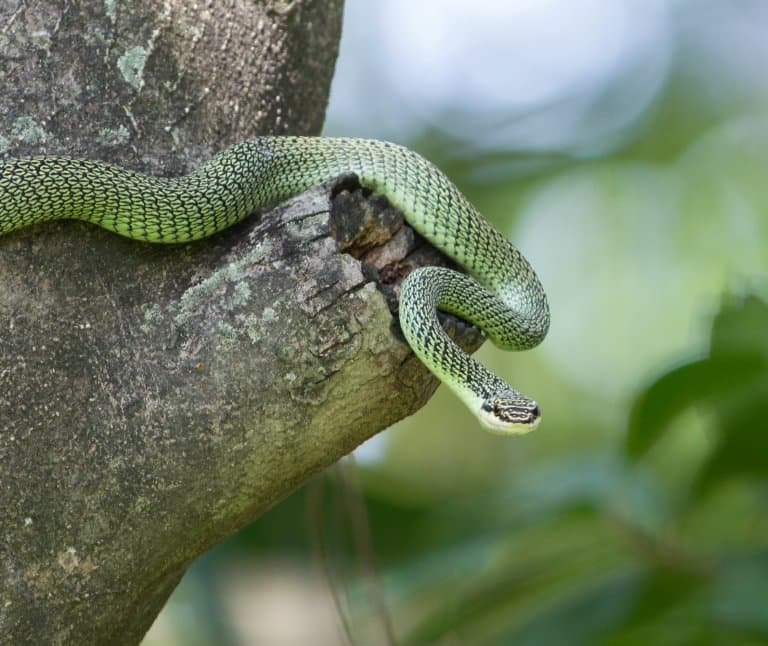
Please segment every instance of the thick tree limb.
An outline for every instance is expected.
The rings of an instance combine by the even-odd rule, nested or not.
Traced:
[[[391,311],[398,281],[409,265],[431,262],[410,231],[382,201],[343,191],[331,201],[330,189],[320,187],[209,240],[177,247],[142,245],[78,222],[51,223],[0,237],[0,639],[15,643],[137,643],[195,556],[280,500],[295,487],[375,433],[420,407],[437,385],[399,337]],[[262,131],[313,132],[320,125],[338,34],[340,4],[324,0],[264,3],[197,3],[169,0],[141,13],[143,2],[82,3],[80,18],[65,1],[0,6],[0,71],[2,77],[0,142],[7,152],[73,152],[164,173],[185,168],[210,148]],[[130,42],[141,42],[146,54],[138,81],[125,66]],[[167,130],[157,115],[192,98],[194,107]],[[90,53],[67,62],[63,41],[91,37]],[[232,46],[230,58],[211,53],[210,63],[218,68],[205,79],[204,53]],[[266,102],[260,120],[233,118],[253,111],[254,100]],[[269,58],[250,81],[249,64],[261,54]],[[311,63],[290,54],[315,43]],[[478,334],[460,326],[461,337],[476,347]],[[126,130],[127,141],[98,135]],[[199,96],[206,82],[217,90]],[[49,93],[41,78],[54,79]],[[97,3],[105,13],[89,15]]]
[[[308,477],[338,459],[368,437],[421,406],[436,386],[395,333],[386,299],[352,256],[339,251],[330,229],[349,231],[351,222],[362,217],[360,203],[347,204],[332,228],[326,188],[309,191],[265,216],[206,241],[177,248],[142,245],[76,222],[32,229],[0,241],[0,333],[0,463],[3,584],[0,610],[4,632],[21,641],[134,641],[142,635],[187,566],[203,550],[258,515]],[[411,250],[413,239],[401,228],[382,254],[390,257]],[[378,241],[389,233],[379,226]]]
[[[41,151],[95,157],[153,172],[177,173],[229,144],[259,133],[317,134],[322,126],[341,28],[342,0],[110,0],[74,3],[69,0],[3,0],[0,11],[0,153],[22,154]]]

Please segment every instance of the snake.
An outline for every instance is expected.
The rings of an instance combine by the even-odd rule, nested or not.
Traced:
[[[550,323],[549,305],[540,280],[522,253],[481,215],[454,183],[431,162],[410,149],[394,143],[372,139],[296,136],[262,136],[232,144],[186,175],[171,177],[151,176],[106,163],[74,157],[41,155],[0,160],[0,235],[43,221],[63,219],[83,220],[132,239],[155,243],[184,243],[205,238],[223,230],[256,211],[281,202],[313,186],[328,183],[343,175],[355,174],[363,187],[384,195],[401,212],[409,225],[467,272],[429,265],[411,270],[400,286],[398,313],[402,333],[415,354],[436,377],[459,397],[487,430],[501,434],[522,434],[535,428],[541,418],[538,405],[461,349],[443,330],[437,310],[458,316],[479,328],[498,347],[509,350],[527,350],[543,341]]]

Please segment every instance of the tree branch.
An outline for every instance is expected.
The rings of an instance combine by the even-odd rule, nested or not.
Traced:
[[[329,187],[319,187],[206,241],[180,246],[154,246],[134,242],[78,222],[49,223],[0,237],[0,634],[12,643],[138,643],[194,557],[286,496],[293,488],[380,430],[419,408],[437,385],[401,339],[393,316],[398,282],[410,266],[439,260],[383,201],[350,189],[333,196]],[[68,1],[35,4],[7,3],[0,10],[0,68],[5,94],[0,93],[0,112],[11,126],[0,134],[5,152],[72,152],[154,171],[185,168],[215,144],[263,131],[313,131],[320,124],[338,34],[317,36],[317,24],[335,26],[341,6],[324,0],[263,3],[155,3],[142,15],[143,1],[101,4],[102,14],[88,14],[97,3],[84,3],[79,20]],[[147,53],[136,88],[126,81],[128,43],[141,42]],[[258,120],[228,119],[251,109],[256,86],[278,93]],[[90,53],[67,65],[63,37],[92,38]],[[234,65],[206,79],[201,56],[215,49],[214,42],[240,53],[210,56],[212,66]],[[163,101],[180,109],[195,95],[197,107],[168,130]],[[290,53],[324,38],[329,43],[308,64]],[[470,349],[479,345],[479,333],[454,321],[453,329]],[[268,49],[270,58],[249,82],[246,62]],[[253,24],[264,41],[254,50],[240,48]],[[242,90],[250,108],[229,103],[233,89]],[[6,100],[26,81],[27,103]],[[120,132],[126,128],[128,140],[100,138],[99,132]],[[218,90],[198,97],[197,90],[213,79]],[[319,100],[302,104],[304,83]],[[48,93],[39,78],[55,79]],[[222,19],[229,7],[237,18]],[[115,102],[97,100],[100,91]]]
[[[386,297],[366,275],[387,274],[395,286],[404,270],[430,253],[380,200],[370,203],[358,193],[340,193],[332,217],[328,189],[319,188],[301,195],[267,214],[200,243],[174,247],[143,245],[80,223],[65,222],[23,231],[0,242],[0,420],[0,475],[4,492],[0,505],[3,575],[0,626],[21,641],[63,638],[91,642],[139,639],[190,562],[201,552],[261,513],[314,473],[327,466],[378,431],[419,408],[437,386],[399,337]],[[364,265],[340,249],[331,232],[343,237],[346,247],[380,266]],[[480,337],[459,323],[454,323],[476,348]]]

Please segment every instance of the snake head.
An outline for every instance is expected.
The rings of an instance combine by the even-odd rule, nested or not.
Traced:
[[[499,434],[522,434],[532,431],[538,424],[540,420],[540,410],[536,402],[511,389],[493,395],[484,400],[478,415],[481,424],[491,432]]]

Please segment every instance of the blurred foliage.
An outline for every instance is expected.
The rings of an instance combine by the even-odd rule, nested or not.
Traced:
[[[713,415],[714,446],[696,481],[696,494],[731,476],[746,475],[768,477],[768,335],[768,304],[753,294],[742,299],[729,297],[713,322],[709,354],[705,358],[685,364],[663,375],[643,392],[632,411],[627,439],[627,453],[633,457],[642,456],[656,443],[676,416],[692,406],[707,406]]]
[[[620,454],[569,458],[541,466],[509,487],[518,501],[500,500],[490,508],[503,509],[508,525],[490,529],[490,540],[465,542],[434,558],[433,571],[451,574],[450,581],[438,581],[435,608],[417,619],[401,644],[460,643],[559,644],[768,644],[768,416],[768,304],[756,296],[728,297],[712,323],[710,355],[666,372],[642,392],[633,408],[625,445],[626,462]],[[689,407],[710,408],[711,451],[691,475],[691,490],[684,496],[664,489],[642,461],[653,450],[664,451],[664,435],[672,431],[671,422]],[[429,597],[429,591],[414,585],[406,594],[405,607]],[[719,538],[703,521],[734,525]],[[466,523],[477,530],[485,525],[475,512]],[[412,583],[416,577],[402,571],[403,581]]]
[[[540,402],[545,420],[534,434],[513,440],[484,434],[464,408],[441,388],[426,408],[375,439],[358,453],[356,478],[346,465],[322,475],[196,563],[172,598],[147,644],[331,644],[462,644],[768,645],[768,234],[768,96],[757,91],[734,92],[734,81],[696,65],[712,58],[705,51],[681,45],[663,89],[619,147],[601,158],[579,157],[573,150],[511,151],[461,148],[458,139],[428,124],[410,144],[441,166],[480,209],[519,244],[541,275],[552,304],[553,329],[539,350],[512,355],[484,345],[477,357]],[[708,0],[699,4],[686,1],[669,4],[712,21],[758,4]],[[246,572],[254,572],[249,588],[233,584]],[[265,631],[267,623],[283,627],[283,637]],[[273,564],[283,577],[264,574],[266,564]]]

